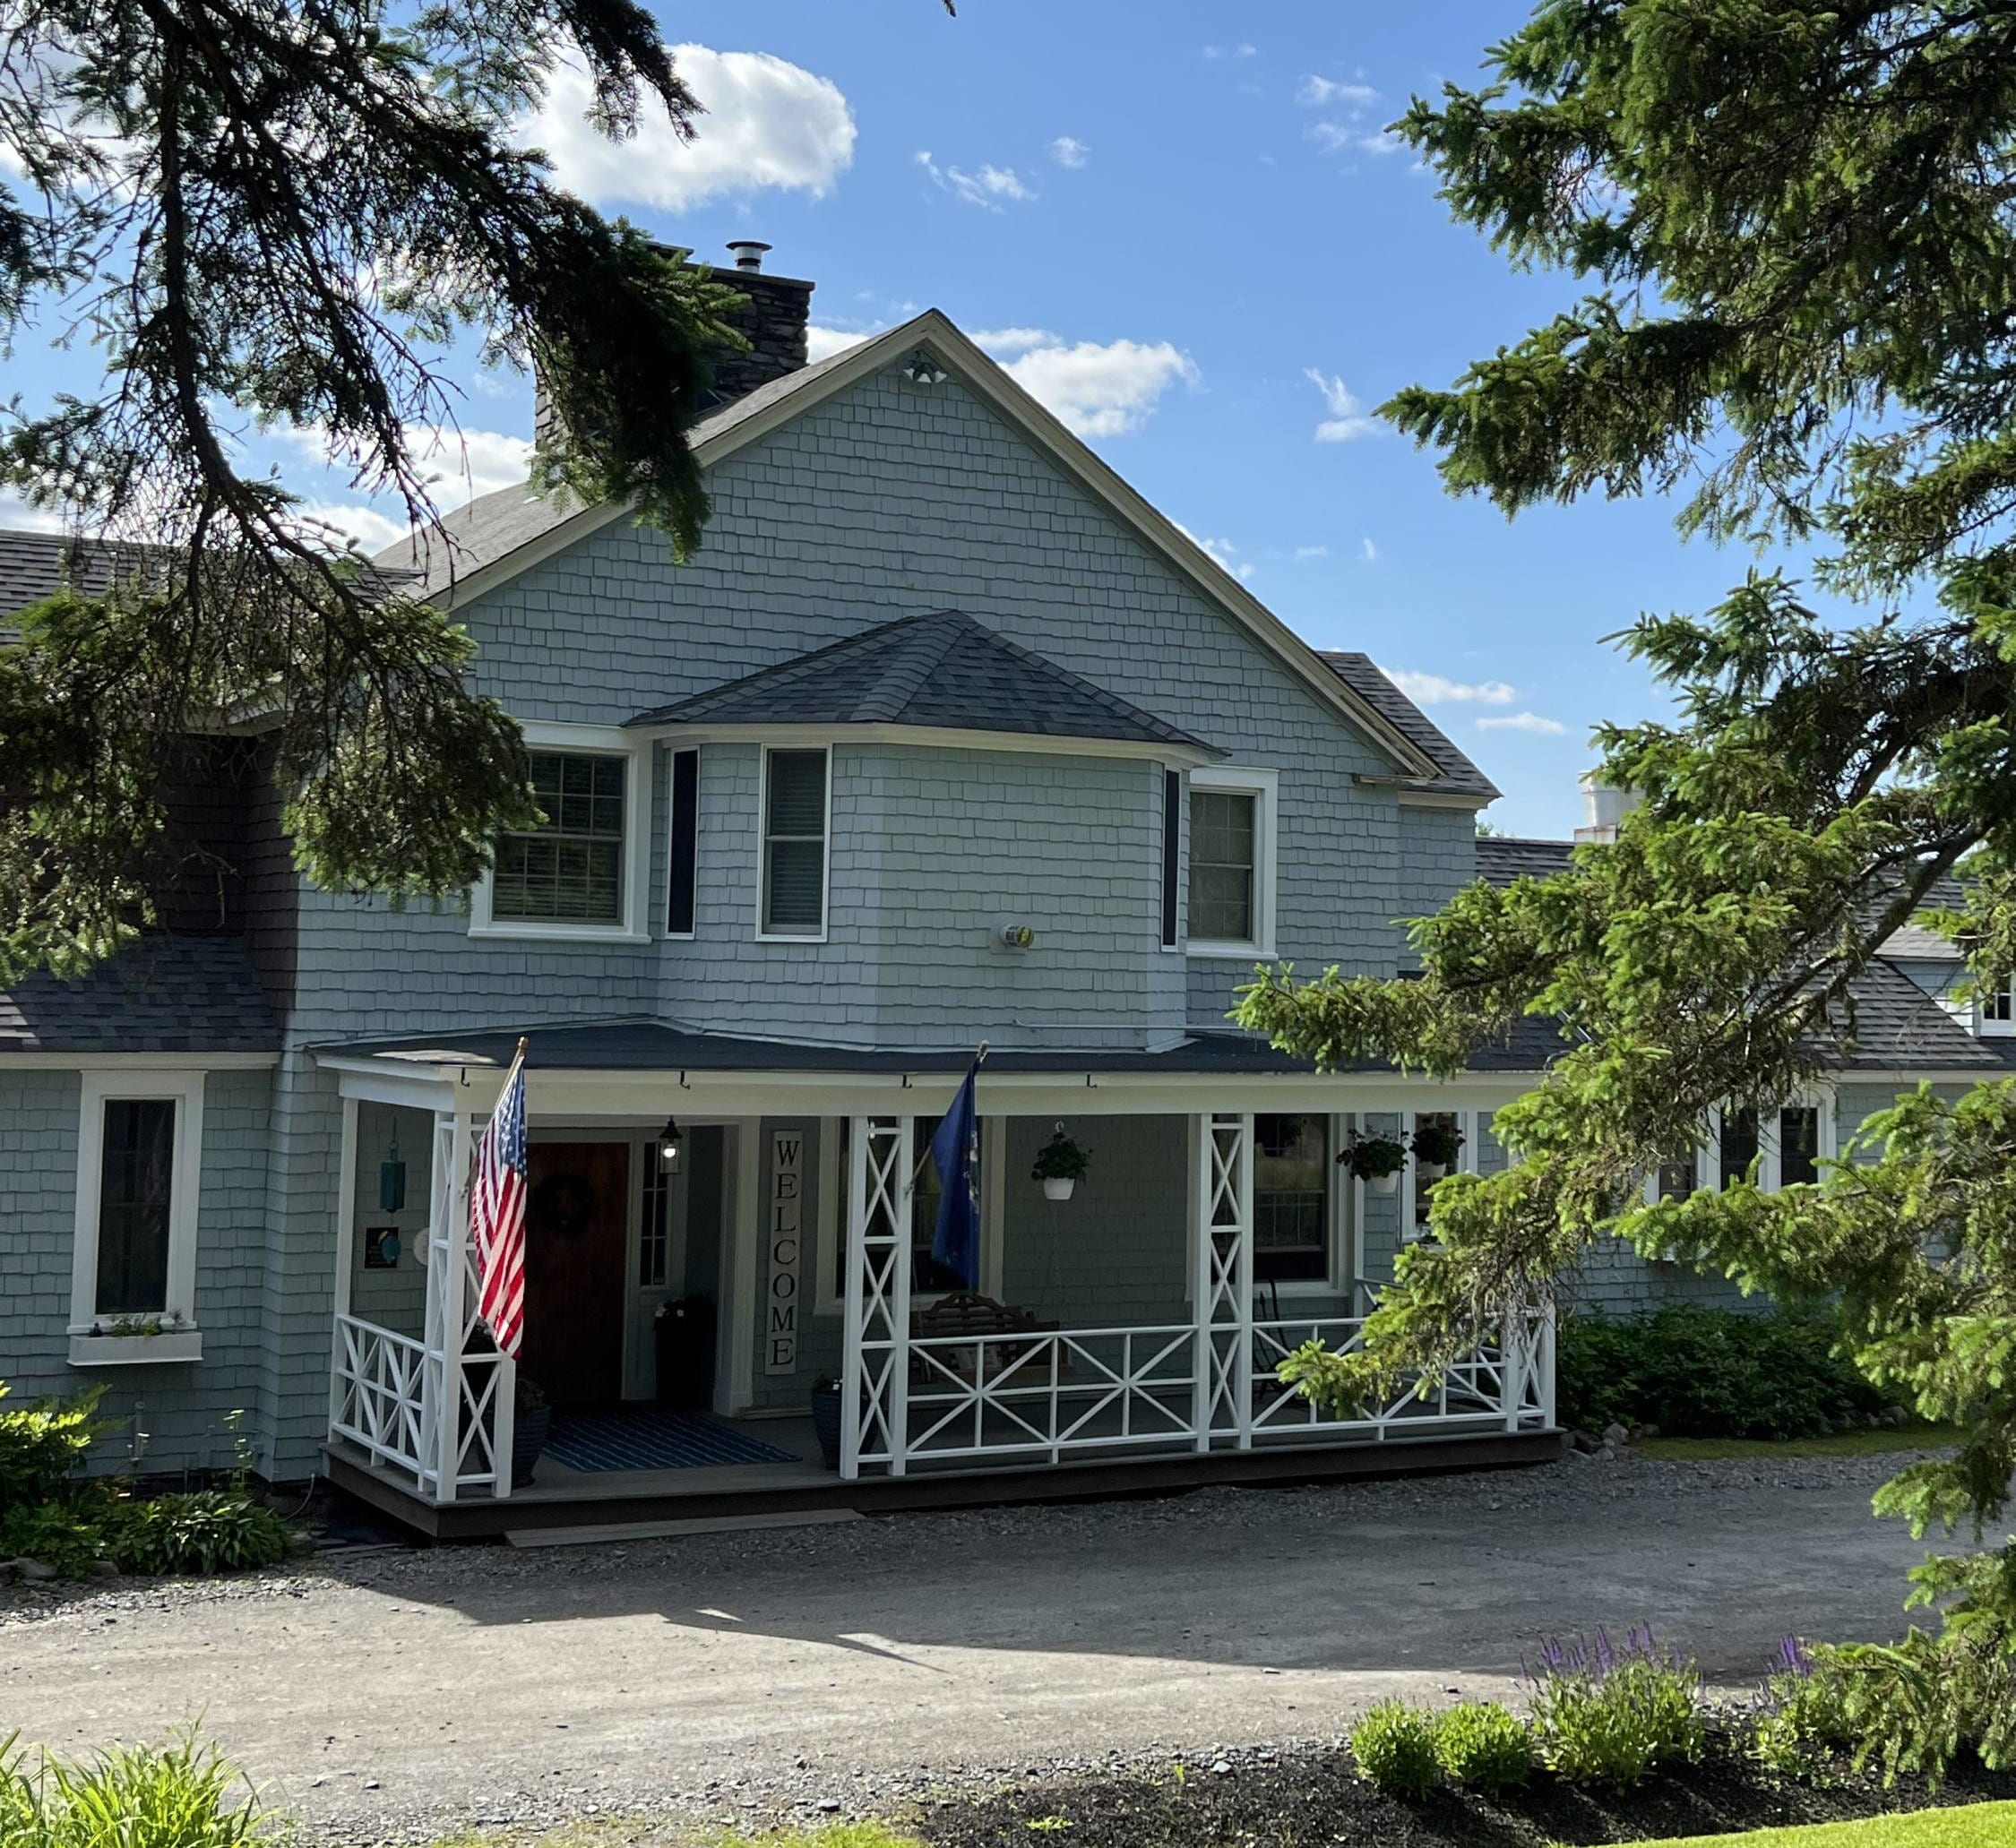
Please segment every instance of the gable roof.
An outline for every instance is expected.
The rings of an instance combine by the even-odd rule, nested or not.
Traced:
[[[1543,877],[1569,869],[1572,863],[1572,842],[1527,838],[1494,835],[1479,835],[1476,843],[1476,862],[1478,877],[1495,885],[1507,885],[1521,876]]]
[[[0,993],[0,1053],[277,1053],[281,1038],[279,1023],[243,941],[233,938],[143,936],[77,981],[61,981],[45,972],[32,973]]]
[[[1006,640],[956,609],[903,617],[679,701],[640,714],[631,725],[883,725],[1048,737],[1070,737],[1171,747],[1209,757],[1223,756],[1216,748],[1036,653]]]
[[[1483,803],[1496,799],[1503,793],[1378,667],[1368,655],[1355,651],[1325,650],[1318,655],[1327,666],[1424,752],[1436,766],[1436,775],[1410,780],[1409,787],[1420,793],[1478,798]]]
[[[1289,668],[1319,700],[1348,718],[1409,777],[1434,780],[1443,773],[1432,756],[1385,712],[1324,664],[1314,649],[1041,406],[939,311],[933,309],[825,360],[783,375],[694,425],[688,441],[703,470],[916,348],[926,348],[966,387],[1028,438],[1058,469],[1098,501],[1193,589],[1246,630],[1257,643]],[[564,497],[538,498],[521,485],[495,492],[443,519],[439,532],[401,542],[377,556],[381,568],[418,570],[423,581],[415,594],[460,605],[632,512],[627,503],[586,508]]]

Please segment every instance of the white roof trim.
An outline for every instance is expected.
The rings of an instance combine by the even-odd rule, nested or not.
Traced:
[[[1223,754],[1171,742],[906,725],[893,722],[839,723],[824,721],[716,724],[698,721],[629,726],[634,735],[677,748],[711,743],[742,743],[811,748],[838,743],[900,745],[933,749],[963,749],[996,753],[1057,754],[1107,759],[1139,759],[1185,765],[1214,763]]]
[[[711,468],[918,347],[927,347],[966,385],[1026,434],[1046,455],[1154,550],[1171,569],[1297,675],[1322,704],[1345,716],[1405,770],[1424,778],[1440,778],[1443,769],[1326,666],[1314,650],[1017,383],[939,310],[930,309],[804,374],[802,389],[781,391],[748,410],[733,404],[693,428],[694,453],[702,470]],[[631,512],[631,503],[615,503],[584,511],[458,580],[440,600],[449,608],[481,595]]]

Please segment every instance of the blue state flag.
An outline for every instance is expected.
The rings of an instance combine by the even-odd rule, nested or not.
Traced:
[[[942,1191],[932,1251],[933,1259],[947,1272],[961,1278],[969,1291],[978,1287],[979,1258],[978,1135],[975,1097],[976,1078],[981,1061],[977,1057],[928,1145]]]

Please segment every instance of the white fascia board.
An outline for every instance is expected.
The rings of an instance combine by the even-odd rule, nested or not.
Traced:
[[[1219,754],[1175,743],[877,723],[849,724],[711,724],[703,723],[629,726],[632,735],[670,744],[750,743],[774,748],[829,748],[836,744],[877,744],[935,749],[963,749],[1004,754],[1026,753],[1161,761],[1190,768],[1215,763]]]
[[[0,1070],[103,1071],[271,1070],[281,1061],[280,1053],[209,1053],[19,1051],[0,1051]]]

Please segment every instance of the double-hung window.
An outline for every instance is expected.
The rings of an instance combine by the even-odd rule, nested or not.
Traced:
[[[823,940],[826,931],[830,753],[823,748],[766,750],[763,758],[759,934],[762,938]]]
[[[491,870],[474,894],[471,933],[535,938],[592,938],[642,941],[650,934],[644,907],[650,848],[650,793],[644,769],[650,759],[640,738],[619,727],[525,722],[527,779],[542,817],[534,826],[499,834]]]
[[[1272,955],[1275,778],[1272,771],[1229,769],[1217,766],[1190,772],[1187,947],[1190,954],[1260,956]]]
[[[194,1331],[196,1238],[203,1077],[202,1073],[89,1071],[82,1077],[71,1326],[73,1337],[158,1337],[177,1330]],[[155,1349],[159,1358],[191,1358],[194,1354]]]
[[[1254,1277],[1261,1282],[1322,1282],[1330,1276],[1332,1240],[1331,1118],[1324,1114],[1258,1113],[1254,1118],[1254,1151],[1253,1183]]]
[[[1980,1033],[1985,1036],[2016,1036],[2016,976],[2011,976],[1994,988],[1981,990],[1977,1002]]]

